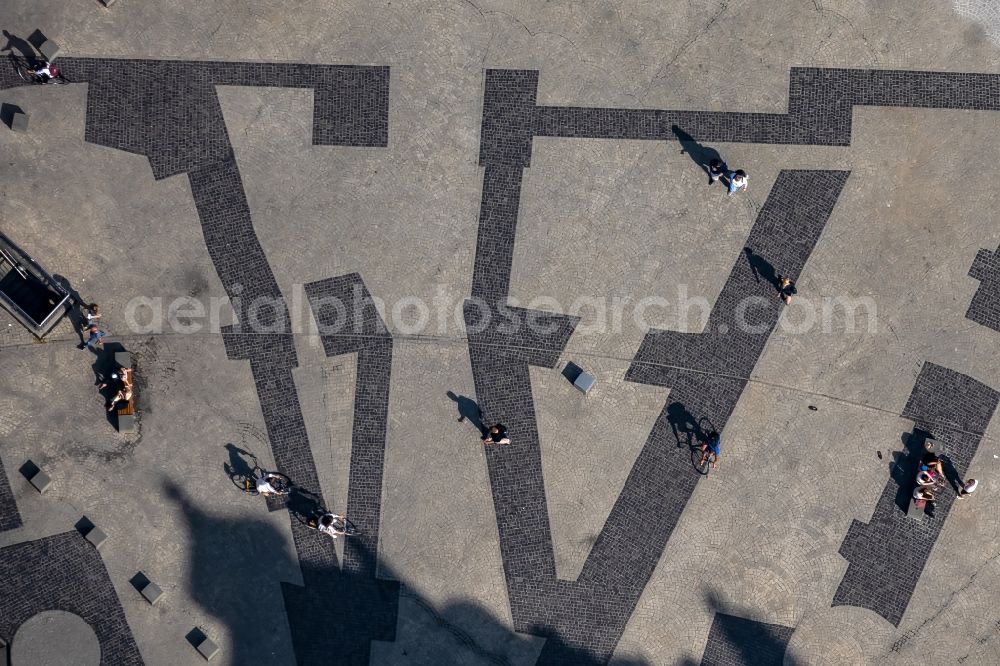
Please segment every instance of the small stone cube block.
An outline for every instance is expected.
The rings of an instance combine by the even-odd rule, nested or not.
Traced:
[[[130,352],[126,351],[117,351],[114,356],[116,364],[123,368],[131,368],[131,356]]]
[[[591,389],[595,382],[595,378],[590,374],[586,372],[581,372],[574,382],[574,385],[585,394]]]
[[[206,661],[209,661],[219,653],[220,649],[211,639],[206,636],[197,647],[198,652],[204,657]]]
[[[107,540],[108,536],[104,531],[95,526],[89,530],[85,537],[94,547],[99,549],[102,544]]]
[[[155,605],[158,600],[160,599],[163,594],[162,590],[156,583],[150,582],[142,589],[141,594],[151,605]]]
[[[118,415],[118,430],[122,433],[130,433],[135,432],[136,427],[134,414]]]
[[[46,60],[50,62],[54,60],[60,49],[60,47],[53,41],[47,38],[42,44],[37,47],[40,53],[44,56]]]
[[[39,470],[30,478],[29,483],[40,493],[44,493],[51,484],[51,478],[43,471]]]
[[[113,3],[114,5],[115,0],[101,0],[102,4],[106,7],[110,7]]]
[[[28,128],[28,115],[18,110],[11,115],[10,122],[10,129],[17,132],[26,132]]]

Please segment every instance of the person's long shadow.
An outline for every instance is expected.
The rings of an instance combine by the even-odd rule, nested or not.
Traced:
[[[256,460],[255,456],[250,452],[240,448],[231,443],[226,443],[225,446],[229,454],[229,461],[224,464],[224,470],[234,483],[237,479],[246,478],[251,478],[254,473],[253,467],[248,460],[242,456],[249,456],[249,460]]]
[[[777,272],[772,264],[761,256],[757,254],[749,247],[745,247],[744,251],[754,276],[759,283],[762,278],[778,291],[779,288]]]
[[[677,442],[678,448],[687,445],[688,447],[692,446],[695,440],[702,440],[706,437],[699,423],[683,404],[675,402],[667,406],[667,419],[670,424]]]
[[[682,148],[682,153],[687,153],[692,160],[707,174],[709,174],[709,164],[716,159],[721,159],[720,153],[713,148],[702,145],[689,134],[685,132],[677,125],[673,125],[671,129],[677,138]]]
[[[12,56],[14,50],[19,51],[22,57],[26,59],[29,65],[33,67],[38,65],[39,61],[33,46],[25,39],[16,36],[5,30],[2,31],[3,36],[7,38],[7,43],[0,51],[1,52],[9,52]]]
[[[482,412],[476,401],[466,396],[457,395],[451,391],[447,391],[447,397],[456,403],[459,414],[458,423],[467,420],[479,430],[481,436],[485,436],[487,430],[482,421]]]
[[[900,437],[904,446],[903,451],[897,452],[893,455],[894,460],[890,468],[891,479],[897,484],[895,503],[904,513],[908,512],[911,498],[916,482],[916,477],[921,459],[926,450],[925,445],[928,440],[933,438],[929,432],[915,427],[911,433],[905,433]]]
[[[78,305],[85,302],[66,277],[58,274],[51,275],[55,281],[71,295],[71,304],[67,312],[67,316],[74,328],[82,343],[86,340],[83,331],[86,321]]]

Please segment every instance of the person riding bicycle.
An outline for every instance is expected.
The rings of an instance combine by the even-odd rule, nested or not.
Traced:
[[[707,437],[707,441],[701,447],[702,454],[699,464],[702,465],[707,461],[711,462],[712,467],[716,469],[718,460],[720,456],[720,438],[719,434],[715,432],[710,432]]]
[[[343,517],[334,513],[326,512],[321,515],[318,514],[306,522],[308,526],[328,535],[335,539],[339,536],[343,536],[345,533]]]
[[[28,72],[40,83],[47,83],[52,79],[58,79],[61,75],[60,70],[49,62],[46,61],[34,68],[28,68]]]
[[[258,492],[266,497],[272,495],[283,495],[289,492],[285,478],[277,474],[268,472],[260,478],[256,480],[256,487]]]

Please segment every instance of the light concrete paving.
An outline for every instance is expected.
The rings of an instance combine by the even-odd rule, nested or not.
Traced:
[[[750,191],[728,201],[676,142],[538,138],[523,182],[510,295],[539,309],[569,313],[576,298],[668,299],[670,307],[650,307],[642,327],[626,305],[619,327],[589,307],[556,368],[531,370],[558,577],[575,580],[669,392],[622,379],[649,327],[701,332],[697,306],[684,315],[673,306],[680,292],[714,303],[781,169],[846,169],[852,174],[798,283],[799,301],[785,311],[726,429],[721,466],[698,484],[616,648],[616,659],[658,665],[700,661],[716,611],[796,628],[785,655],[788,664],[996,663],[1000,658],[995,600],[1000,591],[1000,424],[991,423],[968,474],[983,481],[974,499],[952,509],[898,629],[866,609],[830,605],[848,562],[837,553],[852,520],[869,521],[908,422],[899,417],[923,361],[933,361],[1000,389],[997,333],[964,318],[979,283],[966,276],[978,249],[1000,245],[992,214],[1000,206],[994,157],[1000,150],[998,112],[856,108],[850,147],[713,144],[730,164],[750,172]],[[1000,50],[982,16],[950,2],[759,1],[546,3],[509,1],[373,2],[119,2],[105,10],[97,2],[11,1],[0,10],[1,27],[23,37],[39,26],[70,56],[390,65],[389,145],[384,149],[311,146],[312,93],[306,90],[222,87],[218,94],[258,235],[293,315],[300,366],[293,373],[322,490],[334,507],[346,505],[356,370],[354,356],[324,357],[300,285],[357,270],[383,309],[395,336],[380,531],[380,575],[402,582],[395,642],[374,643],[371,664],[536,663],[543,640],[514,632],[484,451],[447,392],[475,399],[468,349],[454,310],[470,295],[483,173],[478,164],[484,68],[539,69],[538,104],[784,113],[793,65],[996,73]],[[229,442],[274,465],[249,363],[228,360],[217,328],[186,335],[145,330],[127,318],[131,298],[215,300],[227,324],[226,293],[209,259],[187,177],[153,180],[147,158],[83,142],[87,86],[2,89],[0,100],[30,112],[29,133],[0,132],[0,229],[89,300],[101,302],[111,338],[134,351],[139,385],[140,437],[119,436],[104,417],[87,353],[67,322],[40,344],[0,312],[0,455],[25,526],[0,534],[0,547],[66,532],[85,514],[111,537],[100,551],[141,653],[150,665],[200,661],[184,636],[197,625],[223,648],[215,663],[295,663],[280,583],[302,584],[287,515],[234,488],[223,468]],[[843,308],[833,309],[828,326],[802,326],[806,301],[847,296],[875,303],[850,328]],[[53,477],[53,487],[40,496],[17,471],[29,457]],[[590,395],[580,394],[560,373],[570,360],[598,377]],[[151,607],[128,581],[140,569],[165,590],[164,600]],[[429,305],[428,325],[417,328],[417,301]]]

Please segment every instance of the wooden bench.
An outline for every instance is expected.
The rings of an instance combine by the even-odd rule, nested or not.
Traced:
[[[124,406],[117,409],[118,427],[119,432],[126,433],[130,433],[135,432],[136,427],[134,399],[134,389],[133,396]]]
[[[906,515],[910,518],[920,520],[925,516],[926,504],[917,505],[917,500],[913,497],[911,492],[909,507]]]
[[[127,352],[117,352],[115,355],[115,360],[120,367],[132,369],[133,381],[131,398],[121,407],[117,408],[118,428],[119,432],[124,433],[130,433],[135,432],[136,428],[135,411],[135,400],[134,371],[131,367],[131,355]]]

